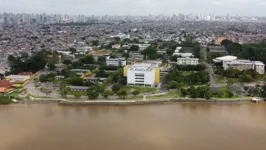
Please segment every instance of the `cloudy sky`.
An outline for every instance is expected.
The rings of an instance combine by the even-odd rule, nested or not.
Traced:
[[[111,15],[147,15],[151,14],[154,15],[160,14],[171,15],[180,13],[191,14],[201,14],[206,15],[211,14],[220,15],[233,14],[231,15],[254,16],[266,16],[266,0],[0,0],[0,12],[27,13],[43,13],[41,12],[50,13],[65,13],[69,14],[104,15],[106,14]]]

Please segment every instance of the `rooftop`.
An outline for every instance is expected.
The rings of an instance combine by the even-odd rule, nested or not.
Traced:
[[[151,71],[155,68],[158,67],[158,64],[154,63],[138,63],[134,64],[134,65],[129,67],[129,71]]]
[[[242,60],[234,60],[226,63],[230,65],[242,64],[253,65],[253,64],[256,65],[264,65],[262,66],[266,65],[262,62],[258,61]]]
[[[228,61],[235,60],[238,58],[236,56],[232,56],[228,55],[229,56],[218,57],[212,60],[215,62],[227,61],[230,60]]]
[[[7,88],[13,85],[14,84],[6,80],[0,80],[0,87],[3,88]]]

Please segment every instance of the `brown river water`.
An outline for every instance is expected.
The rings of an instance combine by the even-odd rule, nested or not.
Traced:
[[[171,104],[132,106],[62,106],[54,104],[16,104],[5,106],[0,106],[0,150],[266,150],[266,103],[256,104],[249,103],[233,104],[183,103],[175,103]]]

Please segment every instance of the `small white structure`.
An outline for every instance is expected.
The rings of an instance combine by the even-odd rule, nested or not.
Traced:
[[[195,56],[191,53],[173,53],[173,56],[180,56],[184,58],[190,57],[194,57]]]
[[[229,56],[218,57],[212,60],[215,62],[219,62],[228,61],[232,61],[237,59],[237,57],[236,56],[232,56],[228,55]]]
[[[173,56],[180,56],[184,58],[190,57],[194,57],[195,56],[191,53],[183,53],[179,51],[183,48],[181,47],[177,47],[174,53],[173,52]]]
[[[199,63],[199,58],[177,58],[177,64],[180,65],[198,65]]]
[[[150,44],[128,44],[128,48],[129,48],[133,45],[135,45],[139,46],[139,51],[143,51],[144,50],[150,46],[152,45]],[[123,45],[123,47],[124,47],[124,46]]]
[[[107,56],[106,59],[106,65],[109,66],[125,66],[126,64],[126,59],[124,58],[110,58],[110,56]]]
[[[80,92],[86,92],[88,89],[88,87],[82,86],[71,86],[69,87],[71,91]]]
[[[254,98],[250,101],[253,102],[258,103],[264,100],[261,99],[259,98]]]

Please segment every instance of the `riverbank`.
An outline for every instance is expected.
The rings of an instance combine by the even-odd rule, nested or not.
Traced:
[[[62,99],[53,99],[55,100],[49,99],[45,99],[37,98],[39,99],[29,100],[21,100],[17,102],[19,103],[38,104],[56,104],[70,106],[89,105],[115,105],[113,106],[120,105],[138,105],[157,104],[172,103],[185,102],[204,103],[231,103],[250,102],[251,100],[251,98],[236,99],[232,99],[214,100],[194,99],[185,98],[173,99],[167,99],[147,100],[100,100],[80,101],[73,101]]]

